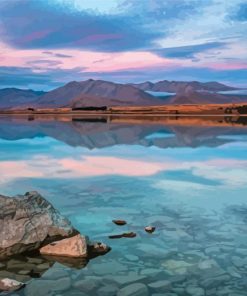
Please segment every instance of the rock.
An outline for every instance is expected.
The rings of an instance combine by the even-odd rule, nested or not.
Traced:
[[[150,296],[177,296],[177,294],[175,293],[167,293],[163,294],[159,293],[155,293]]]
[[[128,233],[119,234],[117,235],[112,235],[108,237],[111,239],[126,238],[132,238],[136,237],[136,233],[132,232],[128,232]]]
[[[147,226],[146,228],[145,226],[145,231],[149,233],[153,233],[154,232],[156,228],[152,226]]]
[[[90,270],[94,272],[94,274],[96,274],[100,276],[113,275],[122,274],[126,274],[128,270],[128,266],[125,264],[123,264],[117,260],[107,260],[107,265],[105,259],[103,262],[103,260],[100,262],[94,262],[91,267]]]
[[[25,252],[37,249],[43,245],[61,239],[69,237],[78,233],[71,225],[71,223],[65,218],[46,200],[38,193],[34,191],[35,192],[29,192],[22,196],[12,197],[14,198],[0,195],[0,257],[8,256]]]
[[[114,296],[116,295],[118,290],[117,286],[109,285],[105,286],[104,286],[98,289],[97,291],[97,295],[102,296]]]
[[[5,279],[0,279],[0,292],[7,291],[16,291],[20,289],[25,286],[25,284],[12,279],[4,278]]]
[[[219,267],[217,263],[214,259],[207,259],[209,260],[204,260],[199,262],[198,264],[198,268],[202,270],[210,269],[212,268]]]
[[[113,223],[119,226],[122,226],[127,224],[128,223],[124,220],[112,220]]]
[[[129,233],[123,233],[123,237],[128,238],[132,238],[136,237],[136,233],[132,232],[127,232]]]
[[[87,242],[85,238],[79,234],[78,235],[51,243],[43,247],[39,250],[41,254],[45,255],[54,256],[75,257],[86,257],[88,253],[87,252]]]
[[[96,277],[87,277],[86,279],[80,280],[74,283],[73,286],[73,287],[86,293],[90,293],[98,287],[101,283],[101,279],[100,279]]]
[[[23,254],[19,254],[21,255],[16,255],[10,258],[5,258],[5,261],[3,261],[5,267],[1,268],[0,271],[0,278],[9,278],[14,279],[20,282],[24,282],[28,281],[33,277],[41,277],[43,273],[47,271],[54,263],[54,262],[47,261],[46,259],[41,257],[36,260],[33,260],[33,264],[32,262],[32,258],[24,256]],[[38,253],[37,256],[39,256]]]
[[[214,288],[220,286],[224,286],[224,283],[230,280],[230,276],[226,274],[221,275],[216,277],[210,278],[204,279],[206,280],[201,281],[201,286],[205,288],[206,289]]]
[[[146,279],[146,276],[137,274],[137,273],[132,271],[125,275],[121,275],[105,276],[104,278],[107,282],[112,283],[114,283],[118,285],[124,285],[140,281]]]
[[[61,292],[70,289],[71,285],[71,279],[68,277],[64,278],[61,278],[57,280],[47,280],[37,279],[34,281],[32,281],[26,286],[25,291],[25,296],[33,296],[56,295],[51,292]]]
[[[205,293],[204,289],[203,289],[199,287],[190,286],[186,288],[186,291],[188,295],[195,296],[204,296],[205,294]]]
[[[109,252],[111,249],[110,247],[103,243],[97,242],[93,243],[89,243],[88,248],[89,252],[91,257],[100,256],[98,255],[103,255]]]
[[[54,267],[52,268],[47,271],[42,275],[42,279],[53,280],[57,280],[61,278],[65,278],[69,276],[68,272],[62,268],[58,268]]]
[[[157,281],[149,284],[147,285],[153,290],[158,292],[165,291],[170,291],[171,287],[171,282],[167,280],[159,280],[161,281]]]
[[[118,291],[117,296],[148,296],[148,290],[145,284],[139,283],[135,283],[130,285],[129,285],[123,288]]]
[[[242,258],[237,256],[233,256],[231,260],[234,265],[239,268],[239,267],[243,267],[243,266],[247,265],[247,258]]]
[[[193,266],[195,264],[191,264],[187,262],[180,260],[175,260],[171,259],[161,264],[166,268],[166,269],[174,274],[183,274],[187,273],[187,269]]]
[[[139,257],[135,255],[127,254],[124,256],[126,260],[127,259],[129,261],[135,261],[133,262],[138,261],[139,261]]]
[[[157,276],[158,274],[163,272],[162,270],[158,269],[151,268],[148,268],[141,270],[140,274],[143,275],[151,277],[152,276]]]

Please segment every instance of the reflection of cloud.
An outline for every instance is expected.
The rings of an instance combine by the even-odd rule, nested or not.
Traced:
[[[188,181],[167,180],[161,180],[163,181],[159,181],[155,184],[155,188],[156,188],[169,191],[182,192],[180,193],[190,192],[190,195],[196,195],[196,193],[201,191],[202,190],[209,190],[212,188],[211,186],[198,183],[196,183]]]
[[[31,164],[24,162],[26,161],[3,161],[1,162],[0,163],[0,173],[1,177],[0,184],[3,183],[19,178],[33,178],[44,177],[43,172],[42,172],[37,169],[33,169],[30,165]]]
[[[145,176],[152,175],[166,168],[164,165],[157,163],[134,160],[125,159],[114,157],[87,157],[83,160],[78,162],[77,160],[71,159],[63,159],[59,161],[61,165],[65,170],[69,170],[79,176],[86,176],[109,175],[116,175],[139,176]]]
[[[4,161],[0,162],[0,175],[5,177],[0,181],[3,183],[19,178],[69,178],[88,177],[108,175],[138,176],[148,176],[153,175],[161,171],[169,168],[169,165],[165,165],[157,162],[150,162],[139,160],[133,160],[114,157],[88,157],[77,159],[68,158],[58,159],[53,159],[40,156],[39,158],[37,156],[30,161]]]
[[[39,155],[28,161],[4,161],[0,162],[0,173],[2,177],[0,184],[20,178],[78,178],[111,175],[116,175],[136,177],[141,176],[151,176],[163,171],[190,171],[193,177],[201,177],[205,180],[219,181],[222,185],[232,187],[247,186],[247,161],[231,159],[213,159],[200,162],[196,161],[188,162],[180,162],[170,159],[164,162],[154,161],[147,161],[143,159],[136,160],[107,156],[89,156],[77,159],[71,158],[67,158],[55,159]],[[201,182],[194,182],[193,179],[189,180],[184,180],[179,177],[175,180],[163,180],[156,183],[157,187],[171,190],[180,191],[189,189],[198,190],[209,189],[212,187]]]

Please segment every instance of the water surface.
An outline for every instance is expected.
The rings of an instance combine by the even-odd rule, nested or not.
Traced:
[[[213,121],[206,121],[196,125],[186,121],[141,123],[82,120],[62,120],[14,118],[4,117],[0,119],[0,182],[1,194],[12,195],[25,193],[26,191],[37,190],[65,215],[70,219],[75,227],[93,240],[101,241],[111,246],[113,250],[106,255],[92,259],[85,268],[74,269],[60,263],[49,266],[40,278],[34,278],[22,291],[13,293],[13,295],[148,295],[211,295],[246,295],[247,285],[247,243],[246,234],[247,212],[247,131],[246,120],[231,121],[221,118]],[[108,236],[124,231],[135,231],[138,237],[130,239],[110,240]],[[125,219],[129,224],[120,228],[112,223],[112,219]],[[144,231],[146,225],[156,226],[156,232],[150,235]]]

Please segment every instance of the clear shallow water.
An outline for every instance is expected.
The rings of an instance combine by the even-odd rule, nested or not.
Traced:
[[[30,121],[18,119],[2,118],[0,125],[0,186],[2,194],[13,195],[33,190],[37,190],[65,215],[70,219],[75,227],[93,240],[101,241],[111,246],[113,250],[106,255],[90,261],[84,269],[75,269],[56,263],[38,279],[33,279],[25,289],[12,295],[158,295],[246,295],[247,286],[247,240],[246,236],[247,208],[246,194],[247,190],[247,128],[243,126],[232,127],[147,124],[138,125],[91,122]],[[131,239],[110,240],[107,235],[120,233],[124,231],[135,231],[138,237]],[[112,219],[125,219],[129,224],[120,228],[111,223]],[[145,233],[144,227],[150,224],[156,226],[156,232],[152,235]]]

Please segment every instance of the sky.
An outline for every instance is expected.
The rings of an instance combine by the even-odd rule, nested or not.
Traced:
[[[74,80],[79,81],[85,80],[90,78],[107,80],[121,83],[165,80],[200,81],[218,81],[234,86],[247,87],[247,4],[246,0],[89,0],[0,0],[0,88],[10,87],[25,88],[31,88],[37,90],[50,90]]]

